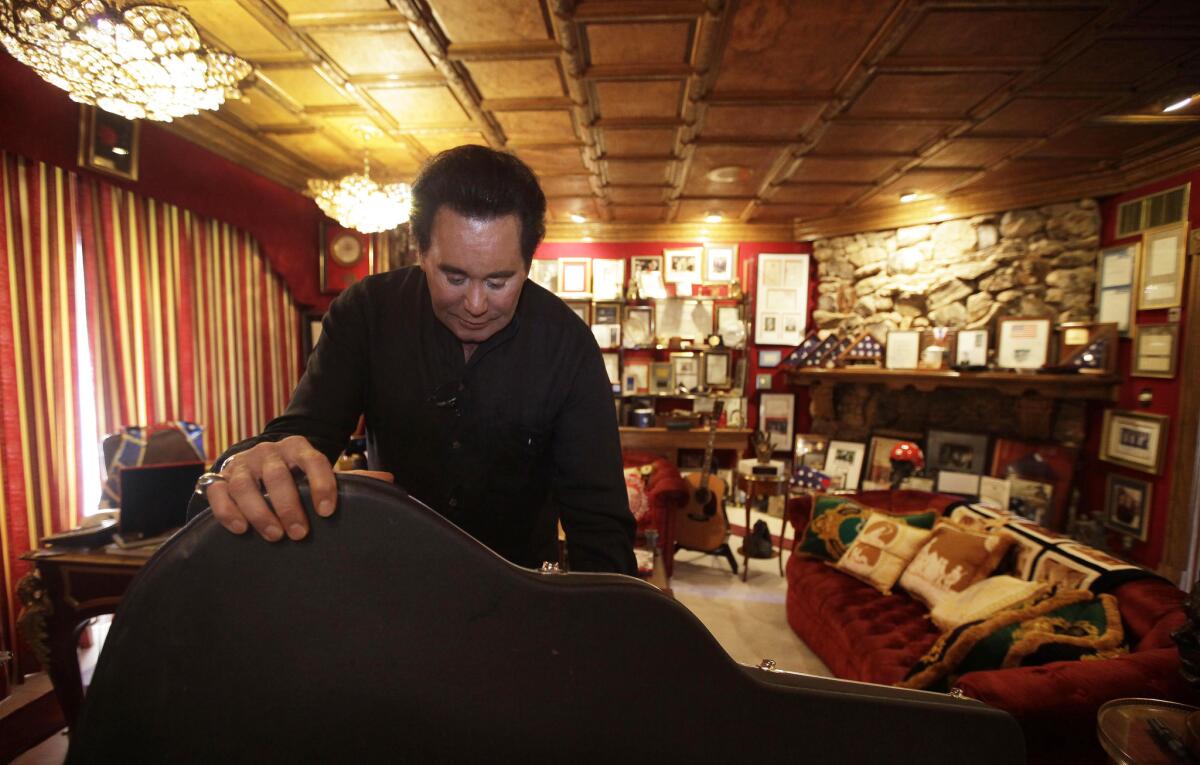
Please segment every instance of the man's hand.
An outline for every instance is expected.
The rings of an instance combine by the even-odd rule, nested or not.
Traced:
[[[327,459],[302,436],[290,436],[278,442],[263,442],[226,460],[220,474],[228,480],[208,485],[206,495],[214,516],[229,531],[236,534],[244,533],[250,525],[265,539],[272,542],[281,540],[285,532],[292,541],[302,539],[308,533],[308,524],[301,505],[292,469],[299,468],[308,479],[312,501],[318,515],[328,518],[335,510],[337,489],[333,470]],[[271,507],[264,499],[263,491],[270,496]]]

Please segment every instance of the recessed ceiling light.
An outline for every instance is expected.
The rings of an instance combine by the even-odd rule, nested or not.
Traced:
[[[1192,103],[1195,98],[1195,95],[1191,95],[1164,107],[1162,110],[1165,113],[1176,111],[1182,109]]]
[[[581,239],[582,242],[589,243],[593,242],[593,237],[589,236],[583,236]]]
[[[748,179],[751,172],[747,167],[731,165],[714,168],[706,174],[706,178],[710,181],[716,183],[729,184]]]
[[[705,215],[704,219],[706,223],[719,223],[723,220],[723,216],[720,213],[710,212]]]
[[[577,224],[581,224],[587,221],[587,217],[577,213],[573,213],[569,216],[571,221]]]
[[[915,191],[907,191],[900,194],[899,199],[900,203],[909,203],[915,201],[919,198],[919,193]]]

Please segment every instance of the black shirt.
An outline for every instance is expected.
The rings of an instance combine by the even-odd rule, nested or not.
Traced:
[[[344,449],[361,413],[365,416],[370,468],[391,471],[402,487],[510,561],[530,568],[555,558],[556,520],[562,518],[572,570],[635,572],[631,541],[634,527],[622,474],[619,436],[610,385],[599,349],[589,329],[559,298],[527,280],[511,323],[480,345],[466,361],[461,342],[434,315],[424,273],[415,266],[365,278],[335,299],[324,321],[321,338],[285,413],[268,424],[262,435],[238,444],[225,454],[230,455],[262,441],[302,434],[332,462]]]

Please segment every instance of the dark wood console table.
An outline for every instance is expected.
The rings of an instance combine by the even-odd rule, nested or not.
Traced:
[[[23,605],[18,621],[20,631],[48,673],[68,727],[74,723],[83,701],[83,688],[77,653],[79,637],[86,621],[100,615],[114,613],[129,584],[146,561],[146,557],[108,554],[101,550],[62,551],[40,549],[26,553],[22,558],[33,563],[34,569],[18,583],[18,593]]]
[[[705,449],[709,433],[708,428],[699,428],[687,430],[673,430],[662,427],[637,428],[624,426],[619,428],[622,449],[648,452],[661,455],[678,466],[679,449]],[[751,430],[745,429],[719,428],[716,432],[714,450],[735,450],[739,456],[748,448]]]

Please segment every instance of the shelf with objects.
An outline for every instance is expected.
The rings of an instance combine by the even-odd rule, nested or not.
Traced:
[[[927,393],[941,388],[981,388],[1008,395],[1036,394],[1048,398],[1074,398],[1113,401],[1121,378],[1116,374],[1117,342],[1116,324],[1086,323],[1053,324],[1050,319],[1016,317],[999,320],[994,343],[989,329],[928,328],[917,330],[893,330],[880,337],[869,332],[853,334],[813,332],[781,362],[792,385],[851,383],[880,384],[895,389],[910,387]]]

